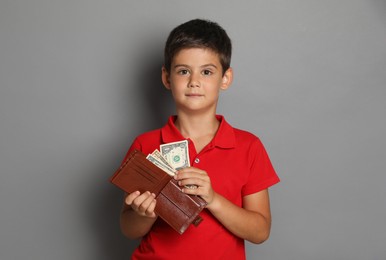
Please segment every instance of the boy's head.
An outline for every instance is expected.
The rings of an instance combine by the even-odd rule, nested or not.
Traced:
[[[218,54],[222,68],[223,75],[230,66],[232,48],[230,39],[224,29],[216,23],[211,21],[198,19],[194,19],[178,26],[170,32],[169,36],[166,42],[164,53],[164,66],[168,73],[170,70],[172,61],[174,57],[180,50],[190,48],[207,48]]]

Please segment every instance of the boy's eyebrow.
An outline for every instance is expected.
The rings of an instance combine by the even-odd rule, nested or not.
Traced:
[[[177,64],[173,66],[174,68],[183,67],[190,67],[188,65],[184,64]]]
[[[204,67],[213,67],[217,69],[217,66],[215,64],[209,63],[207,64],[205,64],[200,66],[201,68]],[[177,64],[173,66],[175,67],[173,68],[184,67],[190,67],[189,65],[185,64]]]
[[[209,63],[210,64],[205,64],[200,67],[213,67],[217,69],[217,66],[215,64]]]

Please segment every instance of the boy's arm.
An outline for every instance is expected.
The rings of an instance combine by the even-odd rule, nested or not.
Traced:
[[[207,207],[211,212],[230,232],[239,237],[257,244],[261,243],[268,239],[270,233],[271,223],[271,219],[268,189],[243,197],[243,208],[239,207],[229,201],[217,193],[215,193],[212,202]]]
[[[138,192],[133,192],[133,193],[126,195],[120,217],[120,224],[122,233],[127,237],[133,239],[139,238],[147,234],[156,220],[158,218],[154,212],[156,200],[155,202],[154,194],[147,192],[141,194]]]
[[[196,185],[197,189],[189,189],[183,188],[183,191],[189,194],[198,195],[202,197],[208,204],[206,208],[232,233],[240,238],[245,239],[253,243],[261,243],[268,239],[270,233],[271,219],[269,196],[268,189],[252,194],[243,197],[243,206],[239,207],[214,191],[211,185],[210,179],[205,171],[193,167],[189,167],[178,171],[177,175],[175,177],[179,182],[182,187],[186,185]]]

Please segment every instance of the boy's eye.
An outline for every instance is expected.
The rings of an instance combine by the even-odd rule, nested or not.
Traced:
[[[201,73],[203,73],[203,75],[210,75],[213,73],[209,70],[205,70]]]
[[[184,69],[180,70],[179,69],[178,74],[184,75],[188,74],[188,70]]]

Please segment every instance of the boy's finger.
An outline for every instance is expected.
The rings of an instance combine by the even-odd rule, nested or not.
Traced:
[[[206,172],[200,169],[193,167],[186,167],[188,168],[184,168],[178,171],[178,173],[189,173],[187,172],[196,173],[205,174]]]
[[[156,201],[155,199],[154,199],[147,208],[145,212],[145,216],[146,215],[150,217],[155,216],[154,209],[155,211]]]
[[[155,195],[150,193],[151,192],[146,192],[139,202],[138,205],[138,209],[142,211],[143,212],[147,211],[146,210],[154,200],[155,199]]]
[[[130,193],[130,194],[126,196],[125,201],[125,202],[127,205],[131,205],[133,203],[134,199],[136,199],[139,195],[140,197],[140,192],[138,191],[134,191],[136,192]]]
[[[174,179],[178,180],[192,178],[201,178],[207,175],[205,171],[194,171],[186,170],[182,171],[181,169],[174,177]]]

